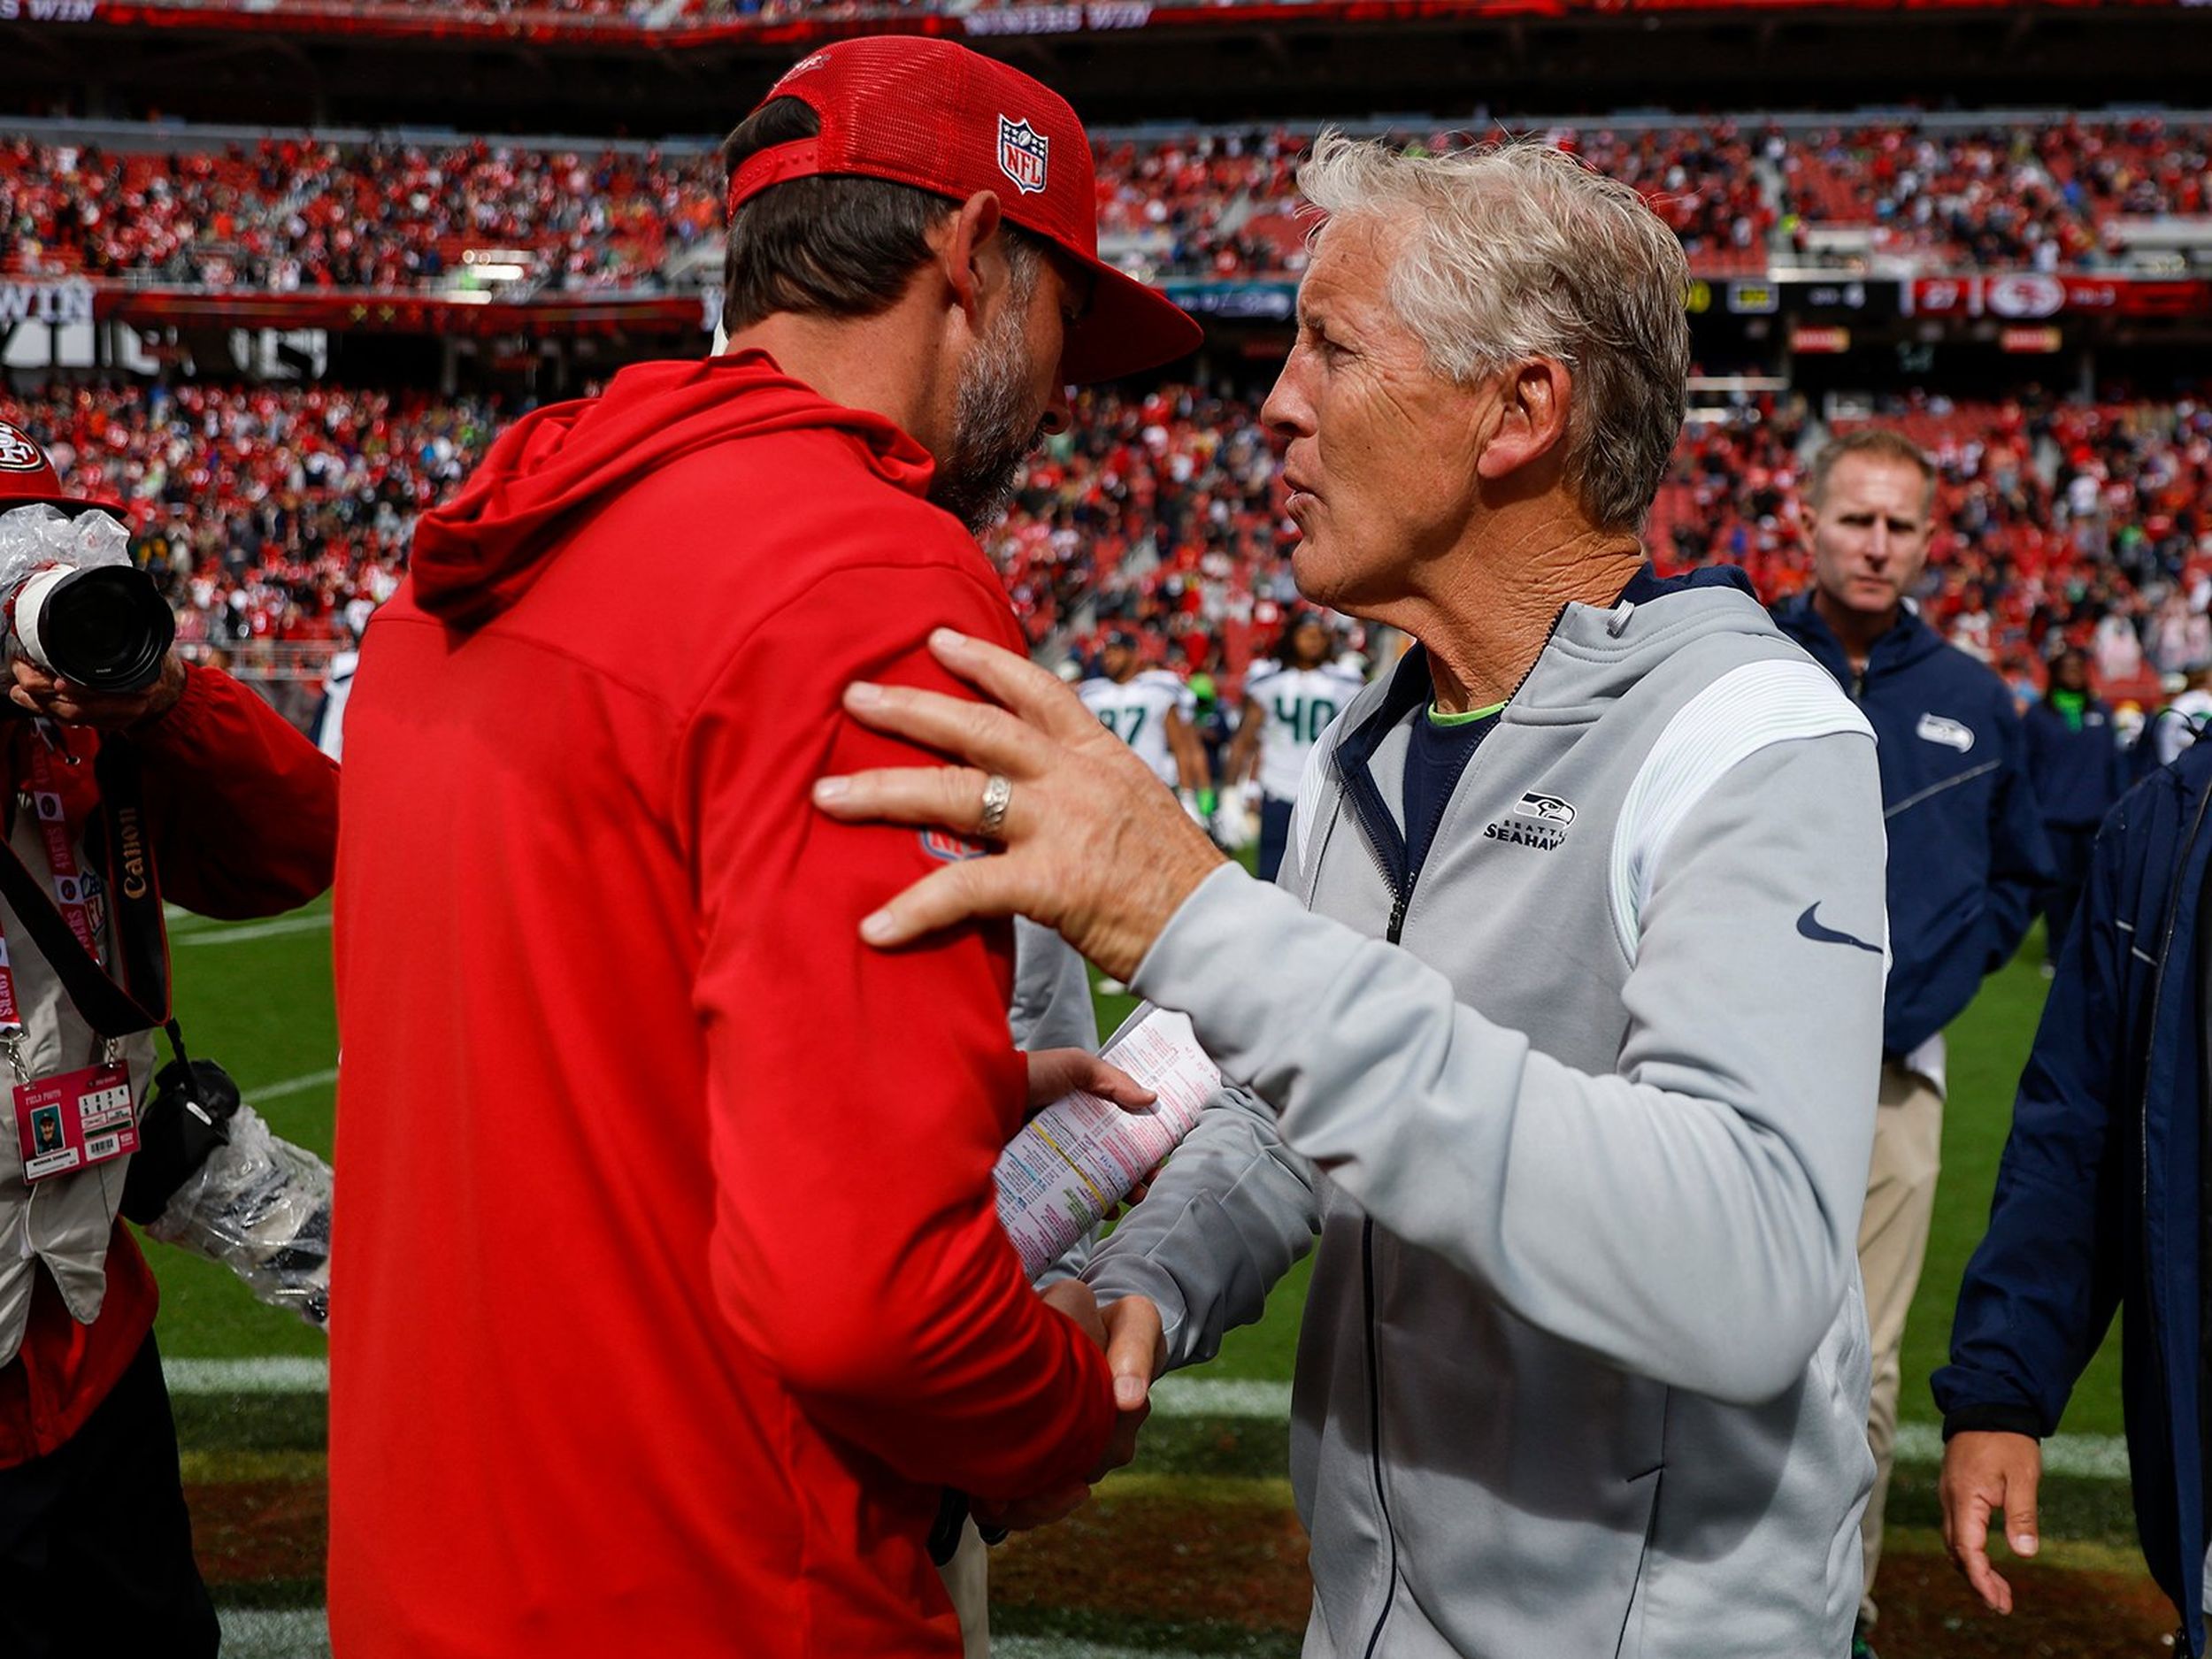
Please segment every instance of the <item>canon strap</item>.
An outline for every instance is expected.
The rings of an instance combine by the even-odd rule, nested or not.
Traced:
[[[112,977],[79,939],[46,887],[24,864],[9,841],[0,838],[0,893],[58,976],[79,1013],[101,1038],[115,1040],[157,1028],[165,1028],[180,1058],[184,1055],[173,1012],[165,922],[144,813],[138,757],[126,740],[105,737],[94,764],[103,803],[104,874],[121,979]]]

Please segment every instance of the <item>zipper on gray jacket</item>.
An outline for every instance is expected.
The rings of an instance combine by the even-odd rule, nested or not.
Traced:
[[[1371,1467],[1379,1513],[1388,1549],[1385,1598],[1363,1658],[1373,1659],[1394,1606],[1398,1571],[1398,1542],[1386,1489],[1381,1425],[1381,1401],[1374,1250],[1374,1223],[1371,1217],[1363,1217],[1363,1284],[1368,1389],[1371,1419]],[[1410,875],[1405,887],[1396,891],[1386,937],[1390,944],[1399,944],[1412,885]]]
[[[1389,1547],[1385,1598],[1363,1657],[1374,1659],[1394,1603],[1398,1573],[1399,1545],[1386,1490],[1382,1438],[1373,1218],[1363,1216],[1362,1244],[1367,1375],[1371,1418],[1371,1465],[1379,1515]],[[1386,852],[1394,826],[1363,755],[1356,778],[1348,772],[1340,749],[1332,755],[1343,799],[1349,804],[1371,856],[1394,896],[1385,936],[1386,943],[1399,945],[1417,875],[1407,850],[1402,880]],[[1542,656],[1540,649],[1505,701],[1509,703],[1520,694]],[[1471,757],[1452,794],[1460,794],[1481,757]],[[1563,603],[1553,618],[1543,649],[1548,648],[1569,607]]]
[[[1371,1463],[1379,1517],[1388,1546],[1385,1598],[1363,1658],[1373,1659],[1394,1607],[1398,1570],[1398,1542],[1385,1487],[1381,1443],[1379,1365],[1376,1306],[1373,1220],[1371,1217],[1363,1218],[1363,1286],[1365,1303],[1368,1386],[1371,1412]]]

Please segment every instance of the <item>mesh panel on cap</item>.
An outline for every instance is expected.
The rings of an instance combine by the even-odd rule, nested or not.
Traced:
[[[771,96],[796,96],[814,110],[821,124],[821,171],[885,178],[961,201],[980,189],[998,194],[1008,218],[1089,258],[1096,254],[1094,184],[1087,134],[1067,102],[1025,74],[949,42],[893,36],[845,42],[818,54],[824,61],[773,88]],[[999,164],[1000,119],[1026,122],[1047,143],[1046,184],[1042,191],[1024,192]]]
[[[841,42],[801,61],[768,96],[798,97],[814,110],[822,126],[812,159],[789,155],[780,168],[767,150],[743,165],[731,184],[731,209],[775,182],[809,172],[880,178],[961,202],[982,189],[995,193],[1008,220],[1059,245],[1090,268],[1096,285],[1090,314],[1070,336],[1062,368],[1071,379],[1086,380],[1132,373],[1180,357],[1196,347],[1202,335],[1194,321],[1167,300],[1097,258],[1095,178],[1087,134],[1067,101],[1026,74],[955,43],[909,36],[877,36]],[[1001,157],[1001,122],[1026,124],[1045,143],[1042,188],[1024,188],[1023,160]]]

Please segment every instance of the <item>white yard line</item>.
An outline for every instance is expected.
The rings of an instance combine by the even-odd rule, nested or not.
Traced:
[[[272,1610],[229,1609],[220,1612],[227,1659],[327,1659],[330,1653],[326,1615],[321,1609]],[[992,1641],[993,1659],[1196,1659],[1193,1655],[1050,1637],[999,1637]]]
[[[1068,1638],[1044,1637],[994,1637],[990,1647],[994,1659],[1196,1659],[1194,1655],[1166,1650],[1098,1644]]]
[[[226,1609],[219,1611],[223,1634],[222,1650],[227,1659],[330,1659],[326,1613],[320,1609],[289,1610]]]
[[[227,1360],[165,1358],[162,1364],[168,1388],[173,1394],[204,1394],[320,1393],[327,1390],[327,1362],[319,1357],[286,1356]]]
[[[2124,1480],[2129,1472],[2124,1438],[2118,1435],[2060,1434],[2042,1442],[2043,1474]],[[1939,1426],[1924,1423],[1901,1425],[1896,1439],[1899,1461],[1935,1465],[1942,1461],[1943,1443]]]
[[[1286,1383],[1174,1376],[1163,1379],[1153,1391],[1154,1412],[1163,1417],[1238,1417],[1288,1421],[1291,1387]],[[2101,1479],[2125,1479],[2128,1472],[2124,1440],[2117,1435],[2061,1434],[2043,1442],[2044,1471],[2050,1474]],[[1936,1464],[1941,1462],[1943,1445],[1939,1426],[1924,1422],[1901,1425],[1897,1436],[1897,1456],[1908,1463]]]
[[[172,943],[182,946],[227,945],[329,929],[333,921],[328,912],[307,917],[291,917],[266,922],[238,926],[214,926],[180,933],[172,931]]]
[[[1288,1423],[1292,1386],[1285,1382],[1172,1376],[1162,1379],[1152,1391],[1153,1411],[1159,1416],[1171,1417],[1224,1417],[1268,1418]]]
[[[239,1360],[165,1359],[165,1373],[173,1394],[318,1393],[327,1388],[327,1366],[323,1360],[301,1356]],[[1154,1413],[1165,1418],[1232,1417],[1287,1423],[1290,1385],[1266,1381],[1172,1377],[1164,1379],[1154,1390]],[[2116,1435],[2062,1434],[2044,1441],[2044,1470],[2049,1474],[2101,1479],[2125,1479],[2127,1471],[2124,1440]],[[1943,1451],[1939,1427],[1922,1422],[1901,1425],[1896,1440],[1899,1461],[1919,1464],[1939,1463]]]
[[[250,1103],[279,1098],[334,1084],[339,1073],[334,1067],[261,1087],[242,1090],[242,1097]]]

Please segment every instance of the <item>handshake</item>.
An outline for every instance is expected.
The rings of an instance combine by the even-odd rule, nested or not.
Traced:
[[[1220,1079],[1182,1017],[1147,1006],[1130,1018],[1096,1056],[1079,1048],[1043,1051],[1029,1056],[1029,1126],[1005,1152],[996,1172],[1000,1215],[1028,1273],[1038,1276],[1120,1202],[1141,1202],[1156,1165],[1191,1127]],[[1133,1460],[1139,1430],[1149,1410],[1149,1386],[1165,1364],[1163,1325],[1156,1307],[1146,1297],[1123,1297],[1101,1309],[1088,1285],[1065,1277],[1040,1292],[1043,1302],[1074,1322],[1105,1356],[1112,1379],[1118,1419],[1102,1459],[1085,1479],[1004,1504],[972,1501],[968,1509],[986,1532],[1031,1529],[1061,1519],[1082,1503],[1098,1480]],[[1048,1124],[1059,1132],[1043,1135],[1043,1149],[1031,1143]]]
[[[1104,1354],[1112,1379],[1117,1414],[1114,1430],[1102,1456],[1086,1479],[1001,1505],[974,1501],[971,1510],[979,1527],[1002,1532],[1029,1530],[1061,1520],[1081,1506],[1095,1484],[1114,1470],[1127,1465],[1134,1457],[1138,1434],[1150,1410],[1149,1387],[1164,1366],[1165,1348],[1160,1314],[1151,1300],[1139,1296],[1124,1297],[1100,1307],[1089,1287],[1079,1280],[1063,1280],[1040,1293],[1047,1303],[1075,1322]]]

